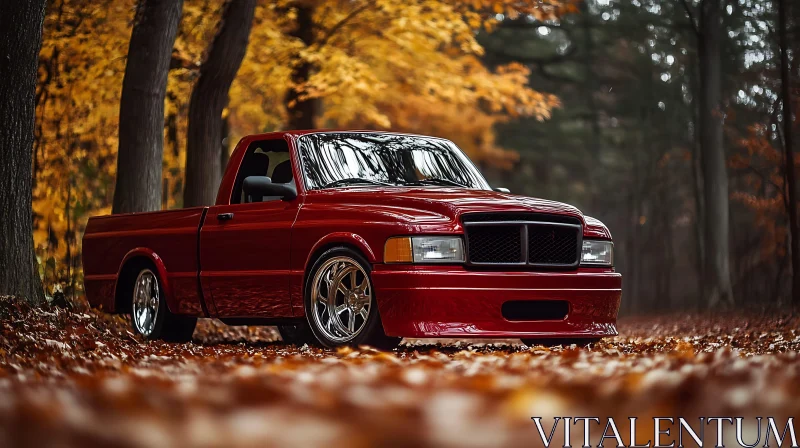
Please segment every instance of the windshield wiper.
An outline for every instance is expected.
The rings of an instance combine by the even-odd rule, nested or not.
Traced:
[[[381,186],[395,186],[392,184],[380,181],[370,179],[358,178],[346,178],[334,181],[324,185],[321,188],[325,189],[340,186],[344,186],[358,184],[383,185]]]
[[[405,182],[404,185],[434,185],[453,186],[465,188],[469,188],[467,186],[457,182],[448,179],[438,178],[427,178],[415,181]]]

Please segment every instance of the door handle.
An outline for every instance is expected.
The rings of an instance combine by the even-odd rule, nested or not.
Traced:
[[[233,213],[221,213],[217,215],[217,219],[221,221],[225,221],[233,219],[234,215]]]

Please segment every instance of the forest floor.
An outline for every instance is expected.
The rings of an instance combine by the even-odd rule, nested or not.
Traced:
[[[228,327],[211,320],[202,320],[191,344],[144,342],[130,332],[127,320],[89,310],[36,309],[0,297],[0,446],[87,446],[150,447],[193,446],[209,447],[248,446],[535,446],[542,445],[531,416],[612,416],[619,422],[635,416],[651,422],[650,416],[788,416],[800,414],[800,319],[761,315],[671,316],[620,320],[620,336],[586,347],[526,347],[516,340],[459,342],[410,340],[393,352],[378,352],[366,347],[334,351],[292,346],[279,342],[271,328]]]

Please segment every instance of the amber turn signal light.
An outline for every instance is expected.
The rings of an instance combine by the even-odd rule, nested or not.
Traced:
[[[410,237],[393,237],[386,241],[384,252],[384,263],[409,263],[413,262],[412,243]]]

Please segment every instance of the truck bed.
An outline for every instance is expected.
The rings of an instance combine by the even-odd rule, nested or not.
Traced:
[[[207,208],[198,207],[186,209],[93,217],[89,219],[83,240],[83,258],[85,291],[90,304],[110,312],[116,311],[115,296],[117,281],[124,263],[136,257],[144,258],[155,253],[155,259],[164,264],[155,268],[165,270],[164,288],[168,307],[172,312],[191,315],[202,316],[203,310],[198,290],[198,236]]]

